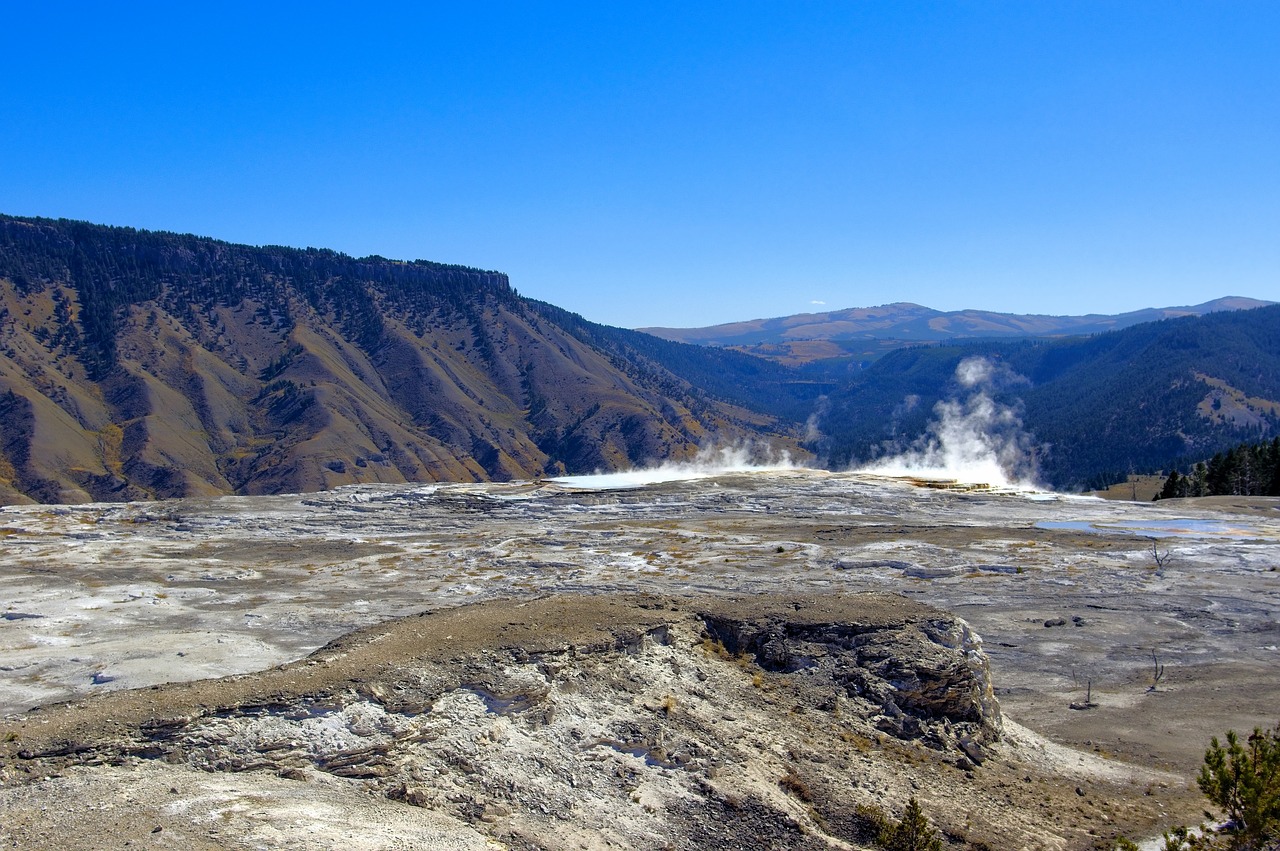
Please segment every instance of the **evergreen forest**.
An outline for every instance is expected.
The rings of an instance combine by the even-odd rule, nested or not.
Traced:
[[[1207,461],[1196,462],[1185,474],[1176,469],[1171,471],[1156,499],[1227,495],[1280,496],[1280,436],[1272,440],[1240,445],[1216,454]]]

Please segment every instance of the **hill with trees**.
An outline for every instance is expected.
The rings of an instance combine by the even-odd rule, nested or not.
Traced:
[[[982,341],[911,348],[892,352],[831,394],[815,423],[823,435],[810,444],[830,466],[841,467],[900,451],[926,432],[938,402],[975,392],[959,385],[954,374],[965,358],[984,357],[992,363],[992,383],[983,391],[1017,415],[1039,452],[1039,468],[1045,482],[1062,489],[1092,488],[1123,480],[1129,472],[1156,472],[1186,465],[1248,440],[1261,440],[1280,433],[1280,306],[1158,321],[1091,337],[1054,340]]]
[[[1171,471],[1156,499],[1228,495],[1280,496],[1280,436],[1270,441],[1240,445],[1216,454],[1207,461],[1196,462],[1185,474],[1177,469]]]
[[[794,447],[794,424],[770,412],[778,407],[803,420],[805,383],[777,364],[597,326],[567,312],[520,297],[502,273],[429,262],[350,257],[330,250],[243,246],[194,236],[55,220],[0,216],[0,502],[110,500],[226,493],[309,491],[358,482],[506,479],[623,468],[655,460],[691,457],[702,445],[763,437]]]
[[[1021,418],[1046,483],[1065,490],[1102,486],[1132,473],[1183,468],[1242,443],[1280,434],[1280,305],[1171,319],[1089,337],[974,340],[898,348],[865,369],[846,358],[819,358],[794,364],[593,323],[564,309],[520,296],[502,273],[440,263],[351,257],[326,249],[244,246],[194,236],[66,221],[0,216],[0,502],[114,500],[208,494],[312,491],[361,482],[501,480],[618,469],[693,456],[704,446],[754,440],[841,468],[903,450],[928,433],[938,402],[977,392],[959,385],[955,368],[969,357],[987,358],[991,380],[981,390]]]

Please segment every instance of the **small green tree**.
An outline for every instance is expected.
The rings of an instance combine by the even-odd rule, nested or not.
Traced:
[[[1209,495],[1208,474],[1208,467],[1206,463],[1202,461],[1197,463],[1193,468],[1190,478],[1191,480],[1187,487],[1187,495],[1193,497],[1200,497]]]
[[[1256,727],[1245,743],[1241,743],[1235,731],[1228,731],[1224,748],[1215,736],[1206,754],[1197,782],[1202,792],[1225,813],[1230,822],[1221,832],[1231,838],[1231,848],[1254,849],[1266,847],[1268,842],[1280,838],[1280,724],[1273,730],[1265,732]]]
[[[915,797],[911,796],[900,821],[895,825],[885,830],[881,839],[881,844],[885,851],[942,851],[941,838],[925,817]]]

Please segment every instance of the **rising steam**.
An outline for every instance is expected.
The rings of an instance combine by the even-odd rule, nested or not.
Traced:
[[[1026,381],[983,357],[973,356],[960,361],[955,373],[956,380],[968,393],[967,397],[939,402],[934,408],[935,418],[924,435],[908,450],[863,467],[858,471],[883,475],[945,480],[1018,489],[1032,488],[1036,479],[1035,447],[1015,410],[994,400],[991,394],[997,382]]]
[[[695,480],[732,473],[789,470],[795,467],[788,453],[775,451],[771,448],[748,442],[731,446],[706,447],[690,462],[667,462],[657,466],[610,473],[554,477],[551,481],[573,487],[600,489],[626,488],[666,482]]]

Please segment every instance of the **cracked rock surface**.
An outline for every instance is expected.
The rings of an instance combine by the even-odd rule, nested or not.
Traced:
[[[1190,782],[1209,736],[1274,723],[1280,692],[1279,501],[1224,498],[1144,504],[925,488],[849,474],[783,470],[599,492],[550,483],[345,488],[325,494],[107,505],[8,507],[0,511],[0,710],[10,716],[0,736],[0,839],[29,848],[164,847],[861,847],[867,840],[864,804],[895,811],[913,794],[955,847],[1092,848],[1119,833],[1144,837],[1199,818],[1203,801]],[[1152,689],[1153,650],[1165,673]]]
[[[4,727],[6,833],[33,847],[95,847],[105,831],[141,840],[251,847],[273,829],[272,847],[351,842],[362,847],[431,847],[600,848],[860,847],[873,830],[858,805],[895,807],[916,794],[943,827],[964,840],[1063,848],[1089,838],[1085,820],[1009,808],[996,790],[1010,789],[1026,801],[1065,795],[1067,788],[1005,737],[981,643],[962,620],[893,594],[745,596],[560,595],[529,601],[496,601],[409,617],[351,633],[301,661],[257,674],[109,694],[91,701],[49,707]],[[326,800],[366,818],[368,800],[392,814],[372,835],[316,817],[315,827],[297,831]],[[33,805],[69,792],[96,803],[70,825],[43,820]],[[1166,777],[1134,770],[1094,777],[1101,787]],[[121,821],[120,794],[132,794],[147,817]],[[1098,801],[1094,818],[1122,819],[1127,807]]]

